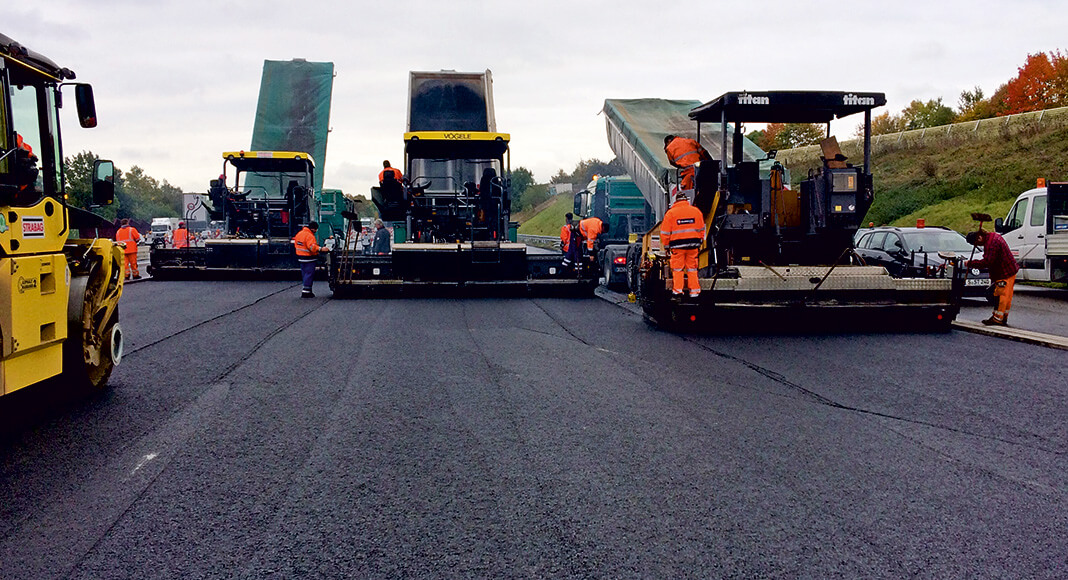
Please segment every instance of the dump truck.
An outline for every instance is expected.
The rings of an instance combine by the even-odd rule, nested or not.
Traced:
[[[123,342],[118,307],[124,284],[122,249],[110,240],[115,225],[90,211],[68,205],[67,182],[70,169],[64,167],[59,121],[63,87],[72,85],[80,125],[86,129],[98,125],[92,86],[73,82],[75,73],[0,33],[0,200],[0,396],[60,376],[59,386],[78,388],[103,388],[123,354]],[[92,205],[110,205],[114,198],[115,169],[112,161],[95,160],[92,171]]]
[[[291,239],[306,223],[319,220],[319,203],[314,196],[314,161],[308,153],[284,151],[233,151],[223,153],[223,171],[219,179],[213,180],[211,188],[203,201],[211,220],[221,220],[224,225],[222,238],[204,240],[204,247],[170,248],[152,247],[148,272],[155,278],[179,278],[234,277],[239,274],[282,277],[299,275],[299,267]]]
[[[886,103],[883,93],[796,91],[764,92],[731,92],[691,109],[687,115],[696,128],[667,127],[643,133],[627,130],[624,116],[609,116],[610,143],[616,121],[615,145],[624,144],[631,159],[642,160],[643,154],[661,148],[665,134],[696,135],[713,158],[697,165],[693,203],[702,213],[708,230],[699,254],[700,295],[694,299],[673,297],[668,254],[659,242],[659,223],[642,237],[635,281],[635,296],[649,321],[664,328],[724,331],[768,331],[793,327],[815,331],[854,327],[947,330],[959,311],[964,268],[949,268],[933,278],[892,278],[883,267],[858,264],[851,242],[875,196],[869,158],[871,110]],[[742,129],[744,123],[811,123],[827,125],[823,167],[812,171],[792,189],[785,168],[774,159],[774,152],[747,151]],[[859,164],[849,163],[830,136],[830,120],[863,113],[863,161]],[[656,189],[664,194],[649,202],[656,208],[667,208],[670,201],[666,180]],[[716,142],[706,139],[709,127],[715,127]]]
[[[392,172],[384,172],[385,181],[371,190],[371,199],[392,235],[392,252],[368,256],[350,249],[348,244],[330,253],[330,286],[335,295],[346,296],[374,290],[429,288],[559,289],[591,292],[596,285],[596,272],[586,268],[579,272],[563,266],[563,254],[517,244],[517,225],[511,218],[509,134],[497,131],[493,105],[491,72],[478,73],[450,72],[410,72],[408,121],[404,139],[403,179],[397,182]]]
[[[608,233],[597,237],[596,243],[597,261],[600,265],[605,286],[611,289],[618,289],[627,287],[627,259],[629,246],[653,225],[652,209],[630,176],[595,176],[585,189],[574,195],[574,215],[580,218],[596,217],[609,225]]]

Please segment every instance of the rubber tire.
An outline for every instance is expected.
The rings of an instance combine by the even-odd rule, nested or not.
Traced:
[[[106,338],[101,353],[101,361],[99,365],[93,365],[87,362],[83,346],[83,340],[80,332],[71,332],[64,344],[63,380],[71,387],[93,391],[101,390],[106,386],[115,366],[111,345],[111,337],[117,324],[117,312],[105,327],[104,334]]]

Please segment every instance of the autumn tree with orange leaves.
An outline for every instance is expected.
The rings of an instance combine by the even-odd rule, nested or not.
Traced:
[[[1068,105],[1068,58],[1059,51],[1048,53],[1029,54],[1026,63],[1019,68],[1017,76],[1004,85],[1004,93],[1003,102],[993,103],[999,115],[1006,115],[1040,110]]]

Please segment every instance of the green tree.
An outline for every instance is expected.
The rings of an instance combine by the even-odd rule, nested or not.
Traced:
[[[788,123],[783,125],[777,135],[774,149],[789,149],[809,145],[817,145],[825,136],[825,128],[819,125],[808,123]]]
[[[143,169],[134,165],[129,171],[122,174],[121,186],[117,188],[117,198],[121,201],[117,217],[144,220],[149,220],[153,217],[181,217],[180,209],[182,201],[181,191],[165,181],[161,182],[146,174]]]
[[[90,151],[84,151],[73,156],[66,158],[64,164],[64,176],[69,205],[85,209],[90,209],[96,213],[110,220],[114,220],[117,216],[121,203],[117,199],[112,205],[101,207],[92,207],[92,176],[94,163],[99,157]]]
[[[905,123],[906,130],[919,129],[949,124],[955,122],[956,114],[950,107],[943,105],[941,97],[930,100],[925,103],[914,99],[902,112],[901,116]]]
[[[994,116],[993,109],[989,100],[984,98],[984,94],[981,88],[977,86],[971,91],[963,90],[958,100],[957,122],[974,121]]]
[[[520,167],[512,171],[511,176],[511,184],[510,193],[512,201],[512,211],[516,212],[520,211],[529,205],[524,199],[524,194],[534,183],[533,173],[525,167]]]
[[[877,135],[897,133],[905,130],[905,122],[902,117],[893,115],[888,111],[873,117],[871,123],[871,135]],[[864,124],[859,124],[855,132],[858,138],[863,138]]]

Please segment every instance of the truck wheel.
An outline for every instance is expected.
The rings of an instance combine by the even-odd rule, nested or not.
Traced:
[[[611,266],[606,257],[603,269],[604,286],[609,289],[613,289],[613,285],[611,283]]]
[[[629,246],[626,253],[627,261],[627,290],[631,292],[638,292],[639,284],[639,272],[641,256],[641,243],[636,243]]]
[[[68,336],[64,346],[64,361],[63,376],[66,383],[75,388],[100,389],[106,385],[114,368],[121,360],[123,352],[123,333],[118,321],[118,277],[122,275],[121,265],[116,261],[106,268],[98,259],[91,267],[88,276],[72,276],[68,308]]]

